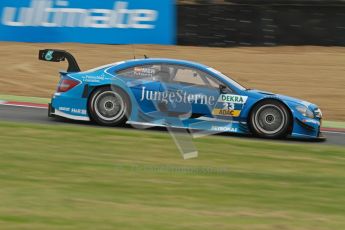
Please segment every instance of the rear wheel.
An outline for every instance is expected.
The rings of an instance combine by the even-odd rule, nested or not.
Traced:
[[[252,132],[256,135],[261,137],[270,138],[281,138],[287,136],[291,123],[291,116],[286,106],[278,101],[272,100],[267,100],[257,104],[253,109],[250,118],[249,122]]]
[[[98,89],[90,96],[89,103],[89,112],[92,120],[101,125],[108,126],[119,126],[125,124],[130,113],[130,103],[127,95],[120,89],[115,89],[113,90],[109,87],[103,87]]]

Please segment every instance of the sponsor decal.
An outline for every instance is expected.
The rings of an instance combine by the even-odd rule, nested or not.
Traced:
[[[82,76],[82,80],[85,82],[92,82],[97,83],[102,81],[106,78],[105,77],[104,75],[98,76],[93,76],[85,75],[87,76]]]
[[[87,114],[86,110],[81,109],[77,109],[73,108],[71,110],[72,113],[86,115]]]
[[[154,29],[155,27],[154,23],[158,18],[158,11],[149,9],[129,9],[128,2],[124,1],[115,1],[113,9],[102,9],[70,8],[69,5],[69,1],[65,0],[56,1],[48,0],[44,1],[40,0],[32,0],[30,7],[22,7],[18,8],[12,7],[5,7],[2,13],[2,21],[3,25],[15,27],[33,26],[48,27],[68,27],[101,28],[122,28],[149,29]]]
[[[58,110],[63,111],[69,112],[71,109],[72,108],[64,107],[59,107]]]
[[[220,109],[214,109],[212,112],[213,115],[221,116],[225,116],[238,117],[240,114],[241,110],[236,110]]]
[[[135,76],[146,77],[151,77],[156,73],[156,69],[148,68],[139,67],[135,67],[134,70],[134,74]]]
[[[66,107],[59,107],[58,110],[61,111],[66,112],[70,112],[76,114],[87,115],[87,111],[83,109],[72,108]]]
[[[225,132],[237,132],[237,128],[220,126],[213,126],[210,128],[214,131]]]
[[[247,100],[248,97],[247,96],[243,96],[230,94],[223,94],[219,96],[218,102],[220,102],[235,103],[244,104]]]
[[[171,91],[162,91],[164,92],[148,90],[147,91],[146,87],[142,87],[142,89],[140,101],[148,100],[149,101],[155,101],[167,104],[170,103],[177,103],[192,104],[213,105],[215,104],[215,100],[216,100],[214,96],[209,96],[201,94],[190,94],[187,92],[183,90]]]
[[[158,91],[148,90],[144,85],[141,89],[140,101],[148,100],[149,101],[154,101],[167,104],[179,103],[190,104],[196,104],[214,106],[214,109],[212,110],[212,114],[218,116],[225,116],[238,117],[240,116],[241,110],[248,97],[247,96],[243,96],[228,94],[220,95],[216,104],[216,98],[213,96],[209,96],[202,94],[191,94],[183,90],[171,91]]]

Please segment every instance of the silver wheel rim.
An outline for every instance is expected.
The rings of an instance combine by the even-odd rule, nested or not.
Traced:
[[[95,112],[100,119],[107,121],[111,121],[113,122],[122,119],[125,114],[126,108],[121,96],[117,93],[113,91],[105,91],[96,96],[94,100],[93,105]]]
[[[286,115],[284,111],[282,109],[275,105],[271,104],[267,104],[259,108],[255,115],[254,120],[255,125],[257,129],[261,132],[265,134],[271,135],[279,132],[283,128],[286,121]]]

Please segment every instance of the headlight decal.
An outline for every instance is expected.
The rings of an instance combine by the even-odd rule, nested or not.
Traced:
[[[298,105],[297,107],[296,105],[296,110],[302,114],[302,115],[306,117],[311,118],[313,119],[314,117],[314,113],[305,106],[303,105]]]
[[[315,117],[320,118],[322,118],[322,112],[320,108],[318,108],[314,110]]]

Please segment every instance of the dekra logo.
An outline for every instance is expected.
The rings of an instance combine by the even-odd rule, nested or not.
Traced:
[[[2,14],[2,23],[7,26],[17,26],[15,27],[30,26],[57,27],[80,27],[103,28],[125,28],[148,29],[152,29],[156,26],[153,23],[157,20],[159,11],[147,9],[129,9],[128,2],[122,1],[115,1],[113,9],[94,9],[70,8],[68,0],[59,0],[55,1],[49,0],[32,0],[30,7],[23,7],[19,8],[11,7],[5,7]]]

